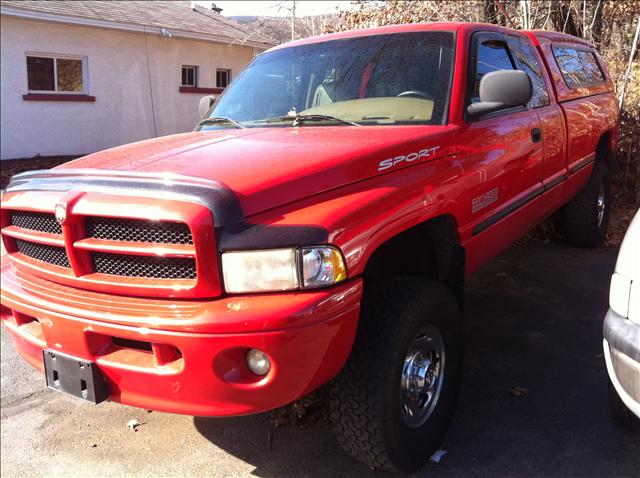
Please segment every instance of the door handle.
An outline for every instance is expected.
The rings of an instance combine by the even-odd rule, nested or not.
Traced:
[[[531,131],[531,137],[533,142],[535,143],[540,142],[542,138],[542,134],[540,128],[533,128]]]

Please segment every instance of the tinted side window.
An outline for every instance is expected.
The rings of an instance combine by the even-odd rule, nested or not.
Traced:
[[[564,47],[559,47],[553,46],[554,55],[566,82],[569,87],[573,88],[585,85],[601,82],[605,80],[604,75],[599,65],[593,52]]]
[[[571,48],[561,47],[553,47],[553,52],[559,67],[568,86],[574,88],[586,83],[586,78],[579,58],[576,50]]]
[[[519,64],[521,69],[527,73],[531,79],[533,87],[533,95],[527,107],[534,108],[544,106],[549,104],[549,96],[542,72],[541,68],[528,41],[522,38],[518,38],[514,37],[515,43],[514,54]]]
[[[585,73],[585,76],[588,83],[595,83],[600,82],[605,80],[604,76],[600,67],[593,52],[583,51],[579,50],[578,55]]]
[[[479,89],[480,81],[485,74],[494,71],[515,69],[512,59],[507,46],[505,42],[493,40],[489,40],[483,42],[478,45],[477,56],[477,61],[475,69],[475,80],[471,96],[471,103],[480,102],[479,93]]]

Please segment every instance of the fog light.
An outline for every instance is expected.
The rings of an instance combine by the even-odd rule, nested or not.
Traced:
[[[259,350],[255,349],[251,349],[247,354],[246,359],[248,367],[254,374],[261,376],[266,375],[269,371],[271,366],[269,358],[264,353]]]

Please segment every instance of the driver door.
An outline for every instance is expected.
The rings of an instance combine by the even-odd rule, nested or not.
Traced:
[[[543,153],[539,120],[537,112],[525,106],[496,111],[476,118],[465,117],[465,124],[457,140],[461,163],[465,173],[465,183],[467,191],[467,220],[463,233],[464,239],[468,244],[468,265],[471,271],[488,261],[512,242],[524,234],[540,220],[539,203],[542,193]],[[497,33],[480,32],[473,35],[470,55],[466,105],[479,101],[479,84],[482,77],[492,71],[517,68],[515,57],[510,48],[508,36]]]

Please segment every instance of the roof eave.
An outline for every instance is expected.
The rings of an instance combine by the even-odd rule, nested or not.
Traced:
[[[0,5],[0,15],[31,20],[49,22],[69,24],[83,26],[118,30],[122,31],[162,35],[161,31],[162,27],[153,26],[82,17],[29,10]],[[167,27],[173,37],[220,43],[227,45],[247,46],[262,51],[267,50],[276,44],[267,43],[248,40],[242,41],[226,36],[180,30]]]

